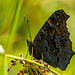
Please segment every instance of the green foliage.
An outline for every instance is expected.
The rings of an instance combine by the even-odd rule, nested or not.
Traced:
[[[0,52],[0,74],[3,75],[7,75],[7,69],[10,65],[10,59],[5,55],[8,53],[12,55],[19,56],[20,53],[23,53],[24,55],[25,56],[27,52],[27,47],[28,49],[26,39],[29,39],[28,32],[26,28],[26,25],[24,23],[24,16],[29,20],[31,32],[32,40],[34,40],[34,38],[39,30],[51,14],[55,11],[59,9],[63,9],[66,13],[70,15],[70,17],[68,21],[67,22],[68,29],[70,33],[70,38],[72,41],[72,48],[74,52],[75,50],[75,34],[74,36],[75,28],[74,30],[75,26],[74,24],[75,20],[75,3],[74,5],[75,1],[73,0],[0,0],[0,46],[1,44],[5,52],[3,53]],[[65,71],[61,71],[60,69],[56,68],[54,68],[50,66],[50,69],[62,75],[75,75],[75,56],[73,56],[70,62],[70,63]],[[15,66],[8,74],[15,75],[17,72],[19,68],[17,67],[19,66]],[[27,58],[30,59],[31,57],[29,54]]]

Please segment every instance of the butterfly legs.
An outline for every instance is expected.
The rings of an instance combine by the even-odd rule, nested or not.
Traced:
[[[32,49],[32,55],[31,60],[33,60],[33,46]]]
[[[28,49],[25,57],[25,59],[28,55],[29,50]]]
[[[44,65],[43,57],[43,53],[41,53],[42,59],[42,64]]]
[[[31,60],[33,60],[33,46],[32,49],[32,53],[31,56],[32,54]],[[25,59],[28,55],[29,50],[27,50],[27,53],[25,57]]]

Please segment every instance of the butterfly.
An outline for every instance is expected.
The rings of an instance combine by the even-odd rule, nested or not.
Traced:
[[[40,59],[42,59],[42,53],[43,55],[43,60],[50,65],[56,68],[57,67],[58,67],[62,70],[65,70],[67,66],[70,62],[70,60],[75,53],[72,51],[72,43],[69,38],[70,33],[68,31],[66,20],[67,22],[67,20],[70,16],[65,13],[64,10],[58,10],[54,12],[48,19],[44,24],[37,34],[36,37],[35,37],[33,42],[28,40],[27,39],[27,44],[29,49],[29,53],[31,56],[32,50],[33,47],[33,57],[34,57],[39,60]]]

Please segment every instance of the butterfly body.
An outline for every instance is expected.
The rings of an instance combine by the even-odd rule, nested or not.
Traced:
[[[33,46],[33,56],[37,59],[42,59],[42,53],[43,55],[43,60],[52,66],[56,68],[57,67],[58,67],[62,70],[65,70],[67,66],[70,62],[70,60],[74,53],[72,50],[72,44],[69,38],[70,33],[69,33],[67,28],[66,26],[66,22],[69,17],[69,15],[68,15],[62,10],[58,10],[52,14],[45,23],[37,34],[33,42],[31,42],[27,41],[29,49],[29,53],[31,54],[32,48]]]

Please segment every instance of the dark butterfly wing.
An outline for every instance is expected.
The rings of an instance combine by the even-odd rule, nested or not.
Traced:
[[[33,42],[34,42],[33,49],[33,56],[38,59],[41,59],[42,58],[41,53],[43,53],[43,57],[44,61],[53,66],[54,67],[58,67],[62,70],[65,70],[70,61],[71,58],[74,53],[72,50],[72,44],[69,38],[69,34],[68,30],[66,26],[66,21],[69,17],[69,15],[68,15],[62,10],[57,10],[57,11],[53,13],[45,23],[36,36]]]

